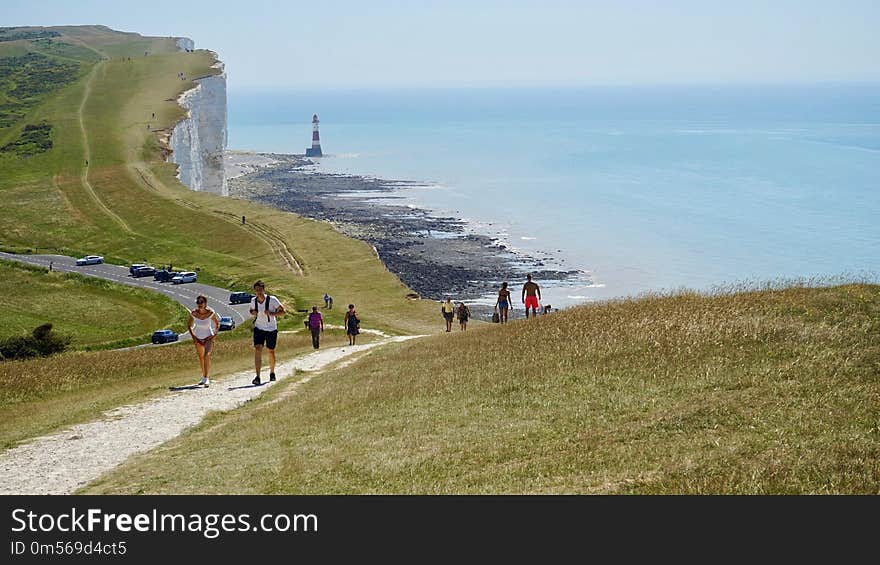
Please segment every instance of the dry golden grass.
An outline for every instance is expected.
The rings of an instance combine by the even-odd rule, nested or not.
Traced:
[[[297,395],[272,404],[261,403],[213,418],[207,425],[125,466],[93,485],[88,492],[432,493],[879,493],[880,477],[880,286],[852,284],[828,288],[791,288],[706,296],[695,294],[646,298],[581,307],[529,321],[426,338],[376,353],[351,366],[313,380]]]

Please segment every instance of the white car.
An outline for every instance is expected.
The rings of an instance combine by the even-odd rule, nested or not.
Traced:
[[[194,272],[183,272],[178,275],[172,278],[171,282],[174,284],[179,284],[183,283],[196,282],[197,278],[197,274]]]
[[[100,264],[104,263],[104,259],[102,256],[92,255],[87,255],[87,256],[80,258],[76,260],[76,265],[78,266],[96,264]]]

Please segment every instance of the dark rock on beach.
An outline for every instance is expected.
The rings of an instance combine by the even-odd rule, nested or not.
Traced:
[[[312,218],[331,222],[342,233],[367,242],[373,246],[388,269],[424,298],[439,299],[451,294],[455,299],[472,299],[492,293],[498,288],[500,281],[509,280],[514,287],[529,271],[543,281],[565,279],[579,272],[544,269],[545,261],[513,253],[490,236],[469,232],[465,223],[458,218],[433,216],[426,210],[403,205],[396,191],[402,188],[421,185],[407,181],[377,179],[351,175],[321,173],[311,169],[312,161],[297,155],[261,154],[275,162],[248,173],[228,180],[230,196],[253,200]]]

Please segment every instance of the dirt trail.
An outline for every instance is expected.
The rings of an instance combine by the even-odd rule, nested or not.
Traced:
[[[84,165],[82,169],[81,178],[81,183],[83,187],[99,208],[125,231],[131,234],[135,233],[124,220],[109,208],[100,198],[88,179],[91,155],[88,137],[84,119],[84,109],[91,92],[92,84],[95,76],[98,70],[103,67],[104,62],[102,61],[95,65],[89,75],[85,85],[83,97],[80,105],[78,109],[78,119],[82,135]]]
[[[295,377],[296,371],[318,371],[350,356],[390,343],[408,340],[420,336],[397,336],[362,345],[329,348],[296,358],[276,367],[278,382],[255,386],[251,385],[252,371],[245,371],[212,381],[211,387],[171,392],[141,404],[123,406],[107,412],[98,420],[38,438],[0,454],[0,495],[15,494],[69,494],[119,465],[131,456],[151,450],[197,424],[211,411],[233,409],[258,396],[276,384]],[[312,377],[306,374],[302,380]],[[290,394],[297,393],[298,386]]]

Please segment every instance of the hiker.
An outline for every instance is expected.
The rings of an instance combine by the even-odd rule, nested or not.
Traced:
[[[154,120],[155,116],[155,112],[152,112],[152,117]]]
[[[245,225],[246,223],[246,218],[243,214],[241,221],[242,221],[242,225]]]
[[[196,308],[190,312],[187,326],[198,354],[202,375],[201,379],[198,384],[207,387],[209,386],[210,355],[213,348],[213,341],[219,331],[219,317],[215,312],[207,307],[207,298],[200,294],[196,299]]]
[[[308,326],[311,333],[313,346],[315,350],[319,349],[320,334],[324,331],[323,316],[318,310],[318,306],[313,306],[311,312],[308,317]]]
[[[441,312],[445,320],[446,324],[446,331],[450,333],[455,312],[455,305],[451,301],[451,297],[447,296],[445,302],[441,306]]]
[[[324,299],[325,304],[325,308],[329,308],[330,306],[331,297],[325,292],[323,299]]]
[[[466,331],[467,327],[467,323],[470,316],[470,312],[468,308],[463,301],[459,303],[457,311],[457,315],[460,325],[460,331]]]
[[[348,310],[345,314],[344,319],[344,323],[349,340],[349,345],[355,345],[356,335],[359,335],[359,326],[360,320],[355,309],[354,304],[348,304]]]
[[[261,377],[262,351],[264,346],[268,349],[269,365],[270,369],[269,382],[276,381],[275,368],[276,361],[275,352],[278,332],[277,327],[277,316],[284,315],[286,310],[276,297],[265,294],[265,284],[260,279],[252,285],[256,295],[251,301],[250,315],[255,316],[253,335],[253,341],[255,352],[255,369],[256,375],[251,384],[261,385]]]
[[[50,261],[48,269],[49,272],[52,272],[53,268],[53,261]]]
[[[529,308],[531,308],[533,317],[537,315],[537,310],[539,307],[539,301],[541,298],[541,293],[539,285],[532,281],[532,275],[527,273],[527,282],[523,285],[522,294],[522,300],[525,305],[526,315],[527,319],[529,316]]]
[[[89,164],[89,162],[86,158],[85,163],[86,166],[90,165]]]
[[[495,307],[499,312],[499,323],[506,323],[508,320],[508,311],[513,309],[511,295],[511,293],[508,289],[508,283],[503,281],[499,290],[498,297]]]

